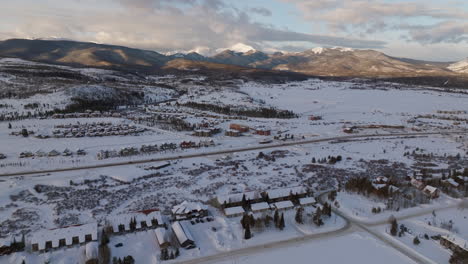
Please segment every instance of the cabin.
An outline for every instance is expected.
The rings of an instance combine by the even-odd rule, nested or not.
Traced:
[[[313,206],[318,203],[317,202],[315,198],[313,197],[303,197],[305,198],[300,198],[299,200],[299,204],[302,206]]]
[[[168,236],[167,231],[165,228],[159,227],[160,228],[156,228],[154,231],[158,244],[161,249],[167,248],[172,245],[171,244]]]
[[[109,219],[109,223],[114,233],[118,233],[134,231],[149,228],[155,228],[160,227],[164,225],[159,209],[152,209],[146,210],[132,212],[115,216]]]
[[[204,217],[208,215],[208,211],[207,206],[204,205],[199,203],[189,202],[185,201],[180,204],[173,207],[171,211],[172,211],[172,215],[174,220],[188,220],[194,218],[200,218]]]
[[[440,244],[446,248],[450,249],[454,252],[464,253],[468,253],[468,241],[455,235],[442,235],[440,239]]]
[[[224,208],[224,214],[227,215],[225,216],[230,218],[235,217],[242,216],[245,212],[245,211],[242,206],[238,206],[234,207]]]
[[[423,193],[424,193],[432,199],[434,199],[438,198],[440,194],[440,190],[439,189],[429,185],[428,185],[423,189]]]
[[[272,204],[272,208],[277,209],[275,210],[282,211],[289,210],[294,208],[294,204],[290,201],[281,201]]]
[[[186,249],[191,249],[196,247],[195,242],[191,234],[186,226],[182,223],[178,221],[175,221],[172,225],[172,229],[181,247],[182,247]]]
[[[255,203],[251,204],[251,209],[253,213],[256,213],[265,212],[271,209],[269,204],[265,202],[261,202],[259,203]]]
[[[97,223],[91,223],[89,224],[77,225],[60,228],[53,229],[49,230],[44,230],[36,233],[32,235],[31,242],[32,251],[38,251],[42,252],[51,249],[56,249],[61,247],[77,245],[81,245],[93,241],[97,241]]]

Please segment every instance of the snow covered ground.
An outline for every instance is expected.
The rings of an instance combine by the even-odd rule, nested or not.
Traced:
[[[218,263],[226,264],[231,263],[248,264],[265,263],[276,264],[292,262],[297,264],[316,263],[380,263],[384,264],[405,263],[414,263],[414,262],[398,252],[376,240],[365,233],[354,233],[341,236],[315,241],[308,242],[302,244],[284,248],[280,250],[266,250],[257,254],[242,256],[235,256]]]
[[[305,185],[316,193],[336,187],[357,174],[372,177],[382,176],[391,171],[411,176],[416,159],[405,152],[431,153],[439,157],[460,155],[463,162],[468,151],[467,136],[441,135],[437,136],[381,138],[307,144],[263,150],[243,152],[176,160],[162,170],[151,169],[162,164],[152,163],[36,175],[0,178],[0,237],[25,231],[29,232],[66,225],[96,221],[103,224],[108,216],[128,211],[156,208],[167,214],[172,206],[185,200],[205,202],[216,196],[254,190],[263,191],[275,188]],[[451,111],[468,109],[468,96],[414,88],[397,89],[388,83],[388,89],[360,83],[310,81],[277,85],[245,83],[239,87],[231,86],[225,89],[195,86],[179,99],[181,103],[191,101],[247,107],[273,107],[296,112],[300,117],[291,119],[248,118],[244,120],[221,120],[219,127],[226,131],[230,123],[240,123],[253,127],[261,125],[272,129],[272,136],[288,133],[307,139],[345,135],[342,130],[344,126],[360,126],[356,134],[369,134],[420,131],[444,131],[468,128],[468,123],[416,117],[420,115],[438,115],[439,110]],[[169,156],[258,145],[264,137],[250,132],[239,138],[228,137],[221,133],[213,137],[216,147],[101,160],[95,158],[99,150],[187,140],[197,141],[206,139],[193,137],[190,132],[180,132],[136,124],[150,130],[138,136],[112,136],[96,138],[59,138],[41,139],[8,135],[23,128],[49,132],[58,124],[100,122],[135,124],[130,120],[122,118],[77,118],[73,119],[30,119],[11,122],[13,129],[7,129],[8,122],[0,123],[0,152],[8,157],[0,162],[0,173],[72,167]],[[342,263],[350,260],[354,263],[413,263],[404,256],[364,233],[358,232],[274,251],[229,259],[223,263],[283,263],[295,255],[296,263]],[[215,221],[189,226],[197,242],[198,249],[180,252],[184,260],[261,244],[336,230],[346,225],[342,218],[334,217],[318,228],[311,224],[299,225],[294,222],[294,211],[288,212],[285,230],[253,230],[253,239],[243,240],[239,218],[226,218],[213,208]],[[451,206],[458,201],[445,195],[431,204],[397,212],[388,211],[375,215],[370,212],[373,206],[383,207],[382,202],[339,192],[338,201],[346,215],[361,221],[377,222],[386,220],[390,215],[403,216],[417,212],[423,216],[403,221],[418,233],[427,232],[451,218],[461,237],[468,238],[465,212],[453,209],[437,212],[436,225],[424,226],[431,219],[430,210]],[[118,257],[133,255],[138,263],[152,263],[158,258],[159,250],[151,231],[110,238],[111,254]],[[63,108],[69,101],[69,94],[56,92],[57,96],[39,95],[23,100],[1,99],[0,104],[13,105],[13,109],[23,109],[25,103],[41,102]],[[85,149],[89,153],[85,156],[18,159],[19,152]],[[42,263],[49,257],[53,263],[74,263],[71,258],[79,259],[83,252],[79,247],[66,250],[27,257]],[[416,249],[438,262],[445,263],[449,252],[440,249],[436,244],[423,241]],[[144,93],[150,100],[163,100],[174,96],[170,91],[155,88]],[[200,111],[180,108],[186,116],[185,120],[195,123],[215,119],[196,116]],[[343,156],[342,161],[332,164],[311,162],[312,158],[320,159],[338,155]],[[401,125],[406,128],[361,128],[369,125]],[[437,168],[448,169],[451,164],[441,158],[435,164]],[[412,247],[412,237],[402,237],[402,243]],[[15,262],[20,260],[18,254],[0,260]],[[323,120],[311,121],[309,115],[321,115]],[[467,114],[453,114],[458,118],[466,118]],[[123,247],[114,247],[119,243],[123,243]],[[385,233],[384,227],[378,230]]]

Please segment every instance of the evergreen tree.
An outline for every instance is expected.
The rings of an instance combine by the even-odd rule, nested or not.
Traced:
[[[275,210],[274,217],[274,222],[276,227],[280,226],[279,225],[279,214],[278,210]]]
[[[245,208],[247,205],[246,197],[244,193],[242,199],[242,206]]]
[[[283,230],[285,226],[284,215],[282,212],[279,224],[279,229],[282,230]]]
[[[413,240],[413,244],[415,245],[419,245],[420,243],[420,241],[418,237],[416,235]]]
[[[174,259],[175,257],[174,253],[172,250],[169,257],[169,259]]]
[[[29,135],[28,130],[24,128],[21,130],[22,137],[23,136],[24,137],[28,137]]]
[[[392,236],[396,236],[398,231],[398,224],[396,219],[394,218],[392,218],[391,221],[391,228],[390,232]]]
[[[176,248],[175,255],[176,258],[180,256],[179,248]]]
[[[302,224],[303,224],[303,217],[302,212],[303,214],[303,208],[301,207],[299,207],[296,211],[295,219],[297,223]]]
[[[265,224],[265,227],[269,227],[271,222],[272,218],[270,215],[266,215],[264,220]]]
[[[244,238],[245,239],[247,240],[251,238],[252,237],[250,227],[250,225],[247,225],[245,229]]]
[[[8,125],[8,129],[12,129],[12,126],[10,122]],[[23,259],[23,261],[24,261],[24,260]]]

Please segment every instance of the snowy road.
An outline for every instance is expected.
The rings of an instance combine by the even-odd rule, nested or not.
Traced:
[[[416,136],[442,135],[457,134],[464,134],[468,132],[464,131],[454,131],[452,132],[430,132],[408,133],[375,134],[355,135],[330,137],[307,140],[302,140],[273,144],[250,146],[252,147],[237,148],[207,152],[173,156],[158,158],[137,160],[102,164],[97,165],[81,166],[66,168],[43,170],[29,171],[0,174],[0,177],[19,176],[38,174],[72,171],[91,169],[110,167],[123,166],[127,165],[169,161],[176,160],[210,156],[230,154],[238,152],[242,152],[258,150],[292,146],[327,142],[341,140],[345,140],[379,138],[397,137]]]

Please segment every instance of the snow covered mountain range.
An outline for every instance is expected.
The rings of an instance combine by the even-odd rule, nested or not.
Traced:
[[[382,77],[444,76],[463,75],[468,73],[468,60],[455,63],[442,63],[422,61],[392,57],[380,52],[372,50],[357,50],[346,48],[315,48],[301,52],[289,53],[282,52],[268,53],[257,50],[253,47],[242,43],[237,44],[229,48],[218,49],[214,56],[204,56],[194,51],[186,52],[174,52],[163,54],[154,51],[142,50],[119,46],[63,40],[38,40],[13,39],[0,42],[0,57],[16,58],[46,63],[73,66],[131,70],[146,70],[155,71],[161,69],[190,70],[204,68],[209,69],[216,68],[220,70],[224,68],[234,70],[233,65],[249,69],[272,70],[294,72],[311,75],[325,76]]]

